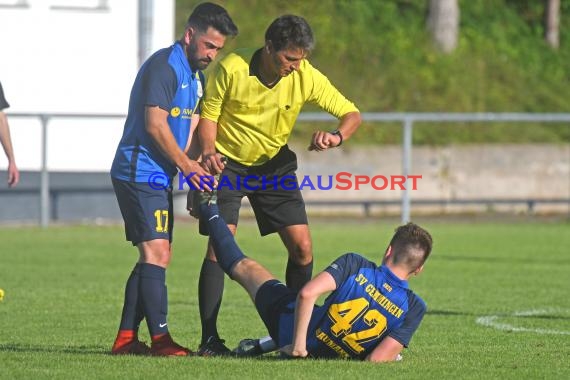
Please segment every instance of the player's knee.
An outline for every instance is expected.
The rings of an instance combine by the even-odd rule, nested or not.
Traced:
[[[161,250],[154,253],[154,261],[155,259],[157,265],[164,267],[167,267],[169,264],[171,259],[171,255],[170,250]]]
[[[298,248],[297,248],[299,252],[301,257],[306,258],[312,258],[312,242],[310,238],[307,238],[298,243]]]
[[[310,239],[306,239],[296,243],[293,248],[289,250],[289,255],[292,260],[296,263],[301,265],[305,265],[311,262],[313,258],[312,253],[312,243]]]
[[[147,263],[157,265],[165,268],[169,265],[171,258],[171,251],[169,246],[156,245],[151,247],[147,246],[144,250],[142,254],[143,254],[143,261]]]

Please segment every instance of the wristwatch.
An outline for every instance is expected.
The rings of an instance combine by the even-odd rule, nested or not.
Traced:
[[[335,147],[338,147],[342,145],[343,141],[343,136],[339,130],[337,128],[336,130],[329,132],[333,135],[337,135],[340,139],[340,140],[339,144]]]

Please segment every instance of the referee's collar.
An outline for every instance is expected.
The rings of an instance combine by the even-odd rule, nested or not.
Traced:
[[[259,72],[260,61],[262,48],[260,48],[254,52],[251,58],[249,66],[249,75],[251,76],[255,76],[260,77]]]

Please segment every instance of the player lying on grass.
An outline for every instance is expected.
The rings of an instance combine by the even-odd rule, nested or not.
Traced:
[[[381,267],[354,252],[342,255],[303,287],[298,293],[288,288],[257,262],[245,256],[240,249],[222,217],[216,204],[216,191],[200,193],[200,214],[208,223],[209,234],[219,263],[227,275],[245,288],[252,299],[276,346],[287,356],[296,357],[359,359],[376,362],[396,360],[403,348],[407,346],[418,327],[426,310],[425,302],[408,288],[407,279],[420,273],[432,249],[432,238],[428,232],[412,223],[398,227],[385,253]],[[327,292],[332,292],[321,307],[315,305],[316,299]]]

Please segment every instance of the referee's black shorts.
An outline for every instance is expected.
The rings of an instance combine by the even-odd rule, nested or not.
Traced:
[[[301,194],[296,174],[297,166],[296,154],[285,145],[280,150],[277,155],[267,162],[259,166],[246,166],[229,159],[221,175],[218,187],[218,205],[221,215],[227,223],[237,225],[242,198],[247,196],[255,214],[259,230],[262,236],[273,233],[286,226],[308,224],[304,201]],[[202,220],[200,226],[200,232],[205,235],[206,228]]]

